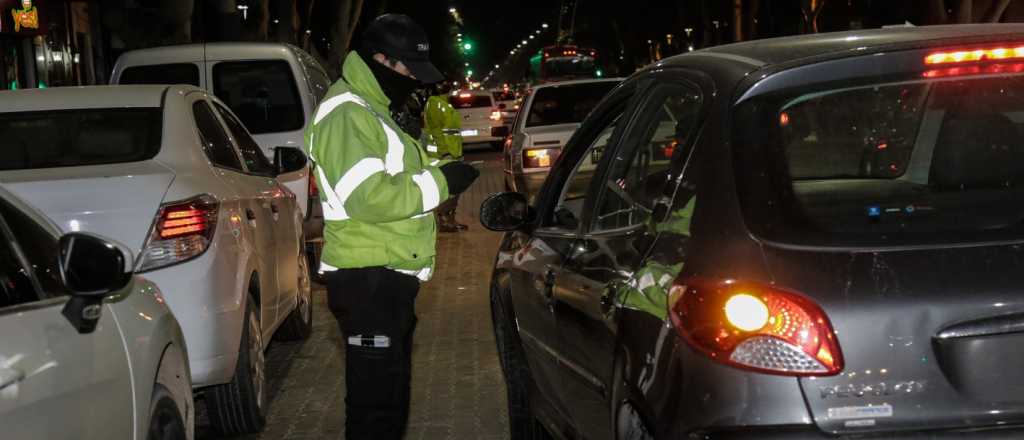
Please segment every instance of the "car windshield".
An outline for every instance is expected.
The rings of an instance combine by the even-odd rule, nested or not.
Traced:
[[[738,107],[735,129],[738,174],[748,226],[756,233],[770,240],[812,246],[893,246],[995,241],[1024,238],[1024,134],[1024,78],[1017,76],[987,76],[904,81],[870,84],[831,85],[826,89],[803,90],[755,99]]]
[[[457,109],[484,108],[492,108],[492,102],[491,97],[487,96],[488,95],[463,93],[458,95],[452,100],[452,105]]]
[[[107,164],[142,161],[154,157],[160,149],[162,122],[162,111],[158,108],[122,108],[118,109],[95,109],[0,113],[0,170],[15,170]]]
[[[575,84],[538,88],[532,102],[526,122],[527,127],[552,125],[581,122],[605,95],[619,83],[611,81]]]

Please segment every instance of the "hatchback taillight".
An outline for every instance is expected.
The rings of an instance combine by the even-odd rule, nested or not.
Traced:
[[[493,110],[490,115],[490,119],[492,120],[499,121],[502,119],[502,115],[500,110]]]
[[[210,196],[204,195],[189,200],[165,204],[160,208],[152,231],[140,255],[138,272],[144,272],[183,262],[199,256],[208,249],[215,232],[218,215],[218,203]]]
[[[312,199],[319,199],[319,190],[315,174],[310,172],[308,179],[308,197]]]
[[[712,280],[701,278],[691,278],[676,281],[670,292],[669,316],[677,332],[690,346],[714,360],[732,366],[772,374],[799,376],[826,376],[841,373],[844,364],[839,345],[829,319],[821,308],[803,295],[767,284],[732,280]]]

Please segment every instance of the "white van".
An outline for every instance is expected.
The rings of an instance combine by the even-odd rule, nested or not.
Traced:
[[[327,73],[313,57],[301,49],[291,45],[274,43],[226,42],[159,47],[126,52],[119,57],[111,78],[111,84],[189,84],[205,89],[219,98],[240,118],[268,158],[273,158],[275,146],[304,148],[303,132],[306,121],[311,118],[318,104],[332,83]],[[318,267],[322,241],[323,219],[314,180],[308,168],[297,172],[282,175],[276,178],[295,194],[305,220],[303,226],[310,269],[315,272]]]

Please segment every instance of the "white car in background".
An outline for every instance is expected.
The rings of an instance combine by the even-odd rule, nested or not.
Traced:
[[[559,156],[563,147],[579,127],[582,121],[605,95],[621,82],[623,78],[610,78],[567,81],[543,84],[534,87],[525,98],[513,124],[509,142],[504,145],[505,188],[509,191],[516,191],[531,196],[540,188],[551,166]]]
[[[492,148],[499,149],[504,139],[503,124],[499,109],[496,105],[491,92],[484,90],[460,90],[452,93],[450,100],[451,104],[461,116],[461,133],[464,145],[483,143],[489,143]]]
[[[302,251],[302,217],[294,194],[277,181],[275,176],[307,167],[304,153],[295,148],[277,148],[273,165],[232,112],[220,101],[194,86],[111,86],[20,90],[0,94],[0,137],[4,154],[0,158],[0,185],[43,211],[65,232],[87,231],[117,240],[138,256],[133,269],[158,285],[182,327],[188,346],[193,385],[204,392],[215,430],[227,434],[259,431],[265,422],[266,404],[264,351],[273,334],[289,339],[306,338],[311,332],[312,306],[308,262]]]
[[[332,84],[326,71],[311,55],[296,46],[278,43],[244,42],[220,42],[201,44],[176,45],[128,51],[119,57],[113,70],[111,84],[190,84],[204,89],[224,102],[244,124],[267,158],[272,158],[277,146],[300,148],[304,146],[303,130],[306,122],[312,118],[317,105]],[[315,181],[308,169],[300,169],[276,177],[297,196],[297,202],[304,217],[304,233],[309,264],[315,279],[322,247],[323,216]]]
[[[158,288],[151,281],[130,274],[131,255],[105,239],[87,233],[71,233],[63,236],[41,213],[0,188],[0,335],[0,424],[5,439],[87,439],[186,440],[194,437],[194,408],[186,346],[182,332]],[[9,164],[6,159],[0,159],[0,168]]]

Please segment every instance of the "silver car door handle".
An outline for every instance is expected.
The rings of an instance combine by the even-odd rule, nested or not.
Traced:
[[[19,369],[8,367],[0,367],[0,391],[12,385],[19,383],[25,379],[25,373]]]

